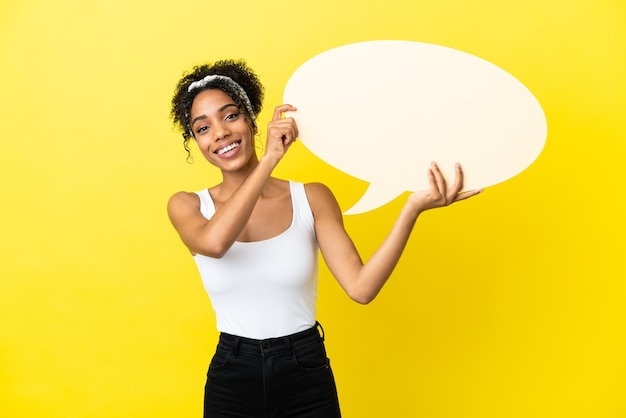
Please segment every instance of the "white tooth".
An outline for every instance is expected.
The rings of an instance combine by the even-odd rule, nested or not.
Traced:
[[[233,143],[217,151],[218,155],[220,155],[229,151],[233,149],[238,147],[240,145],[237,143]]]

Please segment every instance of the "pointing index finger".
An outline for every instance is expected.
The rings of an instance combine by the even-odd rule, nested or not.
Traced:
[[[289,104],[282,104],[284,105],[277,106],[275,109],[274,114],[272,119],[273,121],[281,119],[284,112],[297,110],[295,107]]]

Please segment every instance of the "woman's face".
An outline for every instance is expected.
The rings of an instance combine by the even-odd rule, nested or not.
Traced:
[[[207,160],[223,171],[236,171],[253,167],[258,161],[253,142],[253,134],[252,129],[247,122],[245,115],[230,96],[221,90],[217,89],[208,89],[199,93],[195,98],[191,108],[190,117],[190,125],[200,150]]]

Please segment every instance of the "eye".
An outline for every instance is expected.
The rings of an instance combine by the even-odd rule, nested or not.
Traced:
[[[225,119],[226,120],[233,120],[237,119],[240,115],[240,113],[238,112],[236,113],[228,114]]]
[[[196,134],[200,134],[204,132],[208,131],[209,127],[207,126],[203,126],[199,127],[196,131]]]

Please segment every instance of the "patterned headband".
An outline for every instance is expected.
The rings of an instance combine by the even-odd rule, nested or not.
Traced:
[[[243,101],[247,111],[250,115],[253,120],[257,117],[256,116],[252,109],[252,106],[248,96],[243,88],[237,83],[229,77],[221,75],[209,75],[200,80],[191,83],[188,88],[188,92],[198,88],[204,88],[210,83],[216,80],[220,80],[226,83],[230,87],[235,90],[236,93],[242,101]]]

